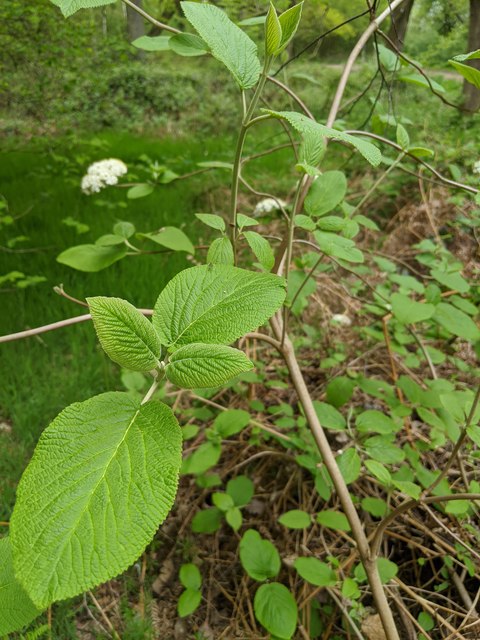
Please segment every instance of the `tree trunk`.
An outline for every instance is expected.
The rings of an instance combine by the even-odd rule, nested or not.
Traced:
[[[127,6],[127,29],[129,41],[132,42],[145,34],[145,22],[143,17],[133,9]],[[137,58],[144,58],[144,51],[137,49],[135,54]],[[132,0],[132,2],[140,8],[142,8],[143,0]]]
[[[393,13],[391,19],[391,24],[388,35],[398,50],[402,51],[404,44],[408,26],[410,16],[414,2],[414,0],[408,0],[401,4]]]
[[[474,51],[480,47],[480,0],[470,0],[470,16],[468,42],[468,52]],[[463,86],[464,106],[468,111],[475,112],[480,109],[480,90],[465,80]],[[479,70],[480,70],[480,59],[474,59],[465,62]]]

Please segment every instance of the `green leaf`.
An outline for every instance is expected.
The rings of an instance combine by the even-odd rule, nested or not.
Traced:
[[[22,477],[17,492],[17,500],[11,520],[12,547],[16,574],[36,605],[45,607],[54,601],[72,597],[112,578],[126,569],[139,557],[172,507],[176,494],[182,451],[182,433],[175,417],[166,405],[153,401],[140,405],[125,393],[105,393],[83,402],[70,405],[50,424],[41,436],[32,459]]]
[[[303,5],[303,1],[302,1],[284,12],[279,17],[282,33],[281,43],[279,48],[276,52],[277,55],[286,48],[293,38],[298,28],[301,18]]]
[[[240,229],[244,228],[242,227],[254,226],[258,225],[258,221],[255,219],[251,217],[239,213],[238,215],[237,213],[237,224]]]
[[[391,72],[398,71],[401,65],[400,61],[397,55],[390,49],[381,44],[377,44],[376,46],[378,53],[379,60],[382,65],[386,70]]]
[[[410,139],[408,133],[405,128],[400,124],[397,125],[396,134],[397,143],[404,151],[408,150],[410,143]]]
[[[229,19],[225,12],[209,3],[201,4],[185,1],[180,3],[187,19],[210,48],[213,56],[226,66],[242,89],[249,89],[255,85],[260,75],[261,67],[257,55],[257,47],[250,37]]]
[[[417,158],[430,157],[430,158],[434,157],[435,153],[434,151],[428,148],[415,146],[416,147],[411,147],[408,149],[408,153],[413,156]]]
[[[377,558],[377,565],[380,577],[382,584],[386,584],[396,576],[398,572],[398,567],[395,563],[391,561],[386,558]],[[356,566],[354,572],[355,578],[360,582],[365,582],[367,578],[365,570],[362,564]]]
[[[212,214],[198,213],[194,215],[202,222],[206,225],[222,232],[225,232],[225,221],[221,216]]]
[[[154,186],[144,183],[146,184],[140,184],[130,188],[127,192],[127,199],[138,199],[149,196],[154,190]]]
[[[202,584],[202,578],[199,570],[197,566],[192,563],[182,564],[179,574],[180,581],[186,589],[199,590]]]
[[[361,596],[361,592],[356,581],[351,578],[346,578],[343,582],[341,591],[342,595],[345,599],[356,600]]]
[[[326,394],[327,402],[337,408],[340,407],[349,402],[352,397],[355,386],[355,381],[345,376],[338,376],[328,383],[326,389]]]
[[[234,266],[234,253],[232,244],[229,238],[225,236],[221,238],[216,238],[210,245],[207,255],[207,262],[213,264],[221,264]]]
[[[410,497],[417,500],[420,496],[421,492],[421,487],[410,481],[406,480],[395,480],[394,478],[393,482],[394,486],[400,491],[404,493]]]
[[[100,297],[92,297],[87,299],[94,326],[103,349],[113,361],[128,369],[136,371],[149,371],[155,369],[159,364],[159,359],[161,351],[161,342],[150,321],[146,318],[130,303],[120,298]]]
[[[366,460],[365,465],[372,475],[376,477],[383,485],[388,486],[392,483],[392,478],[390,473],[386,467],[382,463],[375,460]]]
[[[175,347],[195,342],[219,344],[229,344],[238,338],[262,325],[281,305],[285,298],[285,280],[277,276],[251,272],[227,265],[209,265],[195,267],[182,271],[174,277],[160,294],[154,309],[153,324],[164,344]]]
[[[461,62],[474,59],[480,59],[480,49],[478,49],[471,52],[464,54],[459,54],[453,57],[452,59]]]
[[[271,1],[270,4],[265,23],[265,46],[267,55],[275,56],[281,44],[282,34],[282,28],[279,21],[276,10]]]
[[[194,34],[184,33],[179,33],[169,38],[169,47],[176,54],[187,57],[192,57],[201,56],[207,54],[209,51],[208,47],[203,39]]]
[[[344,479],[347,484],[355,482],[358,478],[360,474],[361,464],[360,458],[354,447],[350,447],[337,458],[337,463]]]
[[[455,58],[448,61],[456,70],[459,73],[464,77],[467,81],[478,89],[480,89],[480,71],[474,67],[458,62]]]
[[[340,512],[336,511],[328,510],[324,510],[317,515],[317,522],[326,527],[336,530],[346,531],[346,532],[350,531],[350,526],[348,520],[344,514]]]
[[[242,525],[243,519],[242,514],[239,508],[233,505],[225,514],[225,518],[227,523],[236,531],[238,531]]]
[[[222,385],[241,373],[251,370],[254,366],[253,364],[242,351],[223,345],[193,343],[181,347],[172,354],[165,369],[167,379],[179,387],[187,389],[213,387]]]
[[[222,512],[215,507],[213,507],[197,512],[192,520],[192,531],[195,533],[201,533],[210,534],[216,532],[220,526],[222,518]]]
[[[120,221],[114,225],[113,230],[114,234],[121,236],[125,239],[128,239],[134,235],[135,231],[135,226],[131,223],[127,221]]]
[[[435,311],[435,306],[431,304],[414,301],[408,296],[398,293],[394,293],[391,297],[392,311],[397,320],[404,324],[412,324],[426,320],[432,317]]]
[[[389,436],[379,435],[367,439],[364,444],[368,455],[372,458],[380,462],[387,464],[396,464],[402,462],[405,458],[405,454],[403,450],[389,440]]]
[[[200,604],[201,600],[201,593],[198,589],[193,589],[187,588],[180,596],[177,605],[177,609],[179,617],[186,617],[190,615],[197,609]]]
[[[254,494],[254,484],[247,476],[239,476],[227,482],[226,491],[233,500],[236,507],[243,507],[249,504]]]
[[[229,409],[221,412],[214,420],[213,427],[218,434],[224,439],[235,435],[244,429],[250,423],[250,414],[246,411],[238,409]]]
[[[413,84],[429,89],[433,88],[436,92],[441,93],[445,93],[445,89],[442,85],[431,78],[427,78],[423,75],[419,73],[411,73],[398,76],[398,80],[404,82]]]
[[[294,563],[294,567],[302,578],[311,584],[317,586],[335,586],[337,579],[336,573],[331,568],[328,564],[324,563],[313,557],[299,557]]]
[[[422,611],[418,616],[418,621],[421,627],[427,632],[435,628],[435,622],[431,615],[426,612]]]
[[[41,610],[36,607],[30,599],[25,591],[14,575],[13,563],[11,546],[9,537],[8,536],[0,540],[0,636],[4,636],[14,631],[19,630],[28,624],[41,614]]]
[[[358,263],[362,263],[364,259],[363,253],[358,249],[357,249],[353,240],[331,233],[320,231],[315,231],[314,235],[320,249],[324,253],[328,256],[332,256],[349,262]]]
[[[257,619],[267,631],[280,640],[290,640],[294,634],[296,629],[298,614],[296,601],[291,593],[284,585],[275,582],[263,585],[256,592],[254,600],[254,611]]]
[[[347,182],[344,172],[334,170],[326,172],[317,177],[312,184],[305,200],[305,210],[312,216],[317,217],[322,216],[336,208],[343,200],[346,194],[347,188]]]
[[[90,244],[85,244],[72,247],[62,252],[57,258],[57,262],[83,272],[97,272],[124,258],[127,252],[127,248],[123,245],[106,247]]]
[[[117,0],[51,0],[54,4],[60,8],[64,16],[68,17],[72,15],[76,12],[81,9],[95,8],[109,4],[111,4]]]
[[[346,421],[342,414],[334,407],[329,404],[318,401],[314,401],[315,410],[322,425],[325,428],[337,430],[344,430],[346,427]]]
[[[183,231],[175,227],[165,227],[158,232],[152,233],[142,234],[142,236],[154,242],[171,250],[185,252],[193,255],[195,252],[195,248],[190,240]]]
[[[362,499],[361,504],[362,508],[369,513],[375,517],[380,518],[384,517],[388,511],[388,507],[387,503],[383,500],[379,498],[366,497]]]
[[[212,501],[215,506],[223,512],[227,511],[234,506],[233,500],[230,495],[221,492],[217,492],[212,495]]]
[[[286,527],[290,529],[304,529],[312,525],[312,521],[310,515],[304,511],[295,509],[296,510],[291,510],[283,514],[278,518],[278,522]]]
[[[439,303],[436,308],[433,319],[437,323],[452,334],[467,340],[476,341],[480,339],[480,330],[473,320],[466,314],[452,305],[447,303]]]
[[[466,280],[462,276],[458,271],[453,272],[449,272],[443,271],[439,269],[431,269],[431,276],[436,280],[447,288],[456,290],[462,293],[466,293],[470,290],[470,286]]]
[[[356,148],[367,161],[374,166],[378,166],[380,164],[382,157],[380,150],[374,145],[360,138],[325,126],[320,124],[300,113],[287,111],[279,112],[264,109],[264,111],[274,117],[287,120],[291,126],[304,136],[304,141],[309,144],[304,145],[304,157],[300,160],[309,164],[315,166],[323,154],[325,138],[346,142]]]
[[[125,243],[125,238],[119,235],[113,234],[106,234],[101,236],[95,241],[95,245],[102,246],[110,246],[121,245]]]
[[[221,454],[221,446],[213,442],[205,442],[188,457],[184,459],[181,470],[183,474],[202,474],[217,464]]]
[[[342,217],[341,219],[339,216],[327,216],[320,218],[315,226],[322,231],[333,232],[341,232],[353,222]]]
[[[239,549],[240,560],[243,567],[249,576],[258,581],[263,581],[278,575],[281,565],[281,560],[278,552],[276,548],[270,541],[263,539],[257,531],[250,529],[244,533],[240,542]]]
[[[394,421],[388,416],[377,410],[368,410],[358,415],[356,419],[356,426],[358,431],[363,433],[368,432],[375,432],[381,434],[389,434],[397,432],[398,428]]]
[[[252,231],[245,231],[243,234],[254,254],[264,269],[269,272],[273,268],[275,261],[274,253],[267,239],[266,239],[256,232]]]
[[[138,38],[131,43],[135,47],[144,50],[153,52],[154,51],[169,51],[170,49],[169,42],[172,36],[159,36],[153,37],[144,35]]]
[[[467,500],[452,500],[446,503],[445,508],[446,513],[453,515],[460,516],[466,516],[470,507],[470,502]]]
[[[303,229],[310,232],[314,231],[316,228],[316,223],[308,216],[301,214],[296,214],[295,217],[295,226]]]

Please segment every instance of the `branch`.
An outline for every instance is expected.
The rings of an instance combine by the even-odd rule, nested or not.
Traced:
[[[157,20],[130,0],[122,0],[127,6],[138,13],[144,18],[152,24],[160,29],[168,31],[175,34],[179,34],[183,32],[167,24],[161,22]]]

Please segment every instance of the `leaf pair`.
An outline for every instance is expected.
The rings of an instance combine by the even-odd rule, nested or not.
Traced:
[[[297,30],[301,18],[303,1],[292,7],[278,17],[275,7],[271,1],[269,9],[266,19],[265,28],[265,43],[267,55],[276,56],[280,54],[288,45],[293,38]]]

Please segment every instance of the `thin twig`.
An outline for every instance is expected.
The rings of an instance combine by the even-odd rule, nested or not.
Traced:
[[[121,0],[134,11],[138,13],[145,19],[158,28],[168,31],[174,34],[178,34],[182,33],[180,30],[159,21],[153,17],[133,2],[130,0]]]

